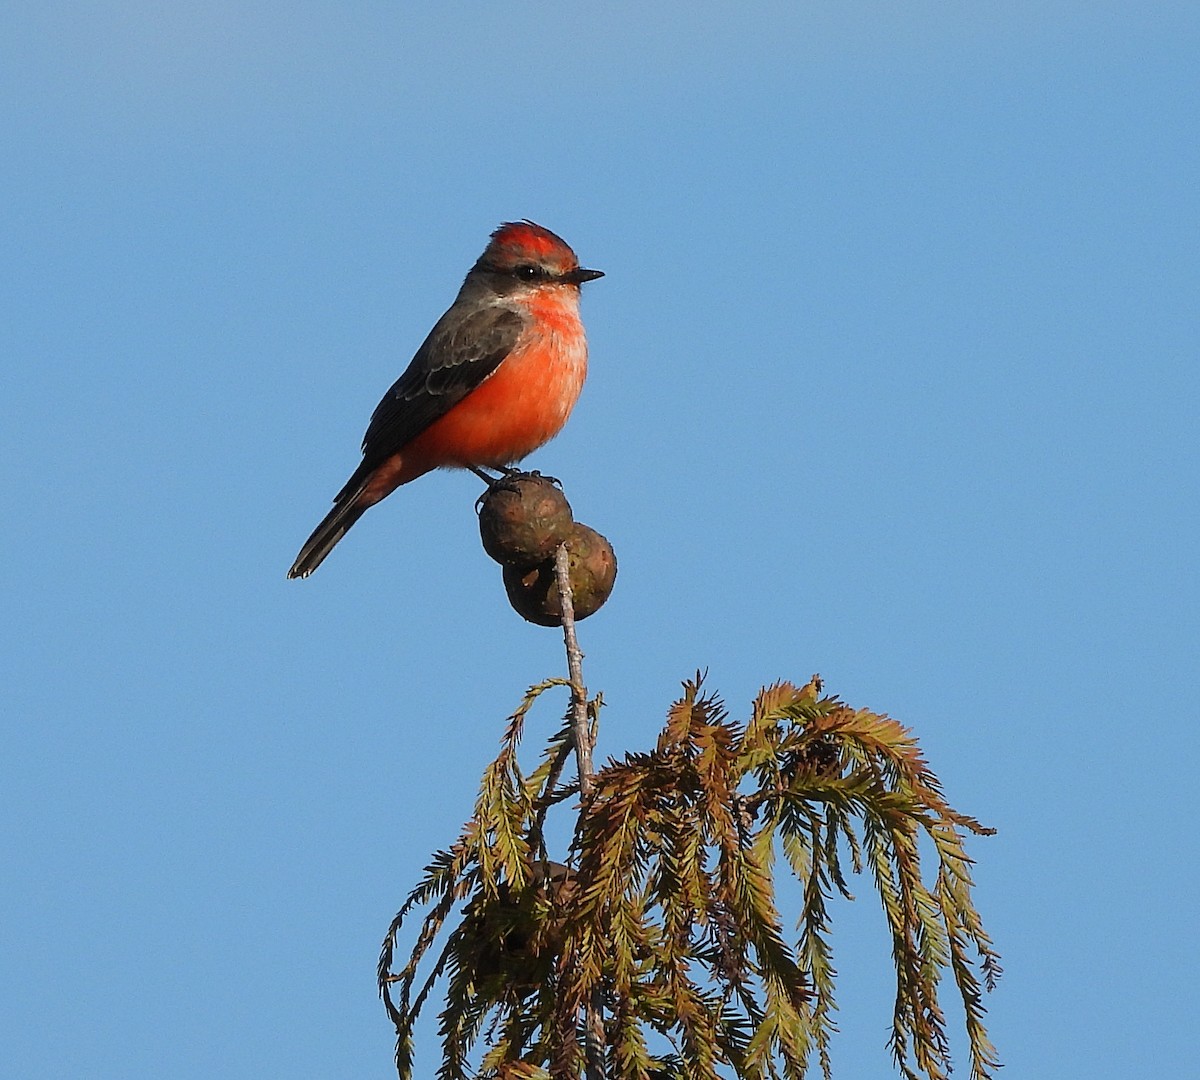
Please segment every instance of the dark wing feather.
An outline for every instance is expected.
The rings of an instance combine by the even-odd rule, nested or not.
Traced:
[[[364,467],[372,469],[400,450],[490,376],[513,348],[525,324],[525,316],[511,308],[491,306],[464,314],[453,306],[437,323],[404,372],[379,403],[372,416],[363,443]]]

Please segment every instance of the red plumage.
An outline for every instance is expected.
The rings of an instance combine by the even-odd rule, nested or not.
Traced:
[[[376,407],[363,442],[363,461],[335,499],[334,507],[302,547],[288,577],[308,576],[365,511],[400,486],[438,467],[507,467],[553,438],[566,422],[578,398],[587,372],[587,344],[579,313],[580,283],[602,276],[599,271],[581,269],[573,251],[559,236],[529,221],[501,224],[466,278],[455,301],[435,326],[408,367]]]

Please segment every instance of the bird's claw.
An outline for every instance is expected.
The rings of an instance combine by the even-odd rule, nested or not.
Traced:
[[[561,489],[563,485],[558,478],[541,473],[539,470],[523,471],[514,469],[506,472],[506,479],[515,479],[519,477],[523,477],[534,478],[546,481]]]
[[[561,488],[562,484],[558,478],[544,474],[537,470],[529,471],[510,466],[494,466],[490,467],[501,473],[499,477],[491,476],[483,467],[467,466],[470,470],[487,484],[489,488],[498,484],[503,484],[524,478],[544,480]]]
[[[524,479],[534,479],[546,481],[562,490],[562,483],[558,478],[546,475],[536,470],[529,471],[507,466],[493,466],[502,474],[498,477],[493,477],[481,467],[470,466],[469,469],[485,482],[487,489],[476,499],[475,508],[477,515],[481,510],[483,503],[493,491],[502,490],[519,491],[517,481]]]

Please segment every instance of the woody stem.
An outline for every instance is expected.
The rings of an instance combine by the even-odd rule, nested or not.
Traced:
[[[571,690],[571,709],[574,733],[574,741],[581,798],[585,803],[592,789],[594,772],[592,737],[588,716],[588,699],[582,673],[582,653],[576,636],[573,600],[569,571],[569,554],[565,541],[557,547],[555,558],[556,579],[560,598],[561,616]],[[585,1007],[585,1042],[586,1080],[605,1080],[605,1041],[601,991],[597,986]]]
[[[569,574],[569,554],[565,541],[556,548],[555,569],[561,609],[561,616],[571,690],[571,709],[574,727],[574,740],[581,796],[586,797],[590,791],[594,772],[590,729],[588,720],[587,693],[583,680],[582,669],[583,654],[579,646],[576,634],[572,591]]]

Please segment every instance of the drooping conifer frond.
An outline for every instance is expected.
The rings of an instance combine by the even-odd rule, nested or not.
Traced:
[[[983,1024],[982,991],[999,977],[998,959],[973,906],[965,834],[991,831],[950,807],[910,732],[894,720],[823,696],[820,682],[775,684],[761,691],[744,726],[733,722],[696,676],[671,708],[654,750],[611,761],[595,774],[563,863],[549,860],[543,837],[544,814],[565,798],[558,781],[573,737],[568,717],[528,777],[516,757],[526,716],[538,696],[565,681],[552,679],[533,688],[506,727],[499,756],[485,771],[474,814],[451,849],[437,854],[387,932],[379,968],[381,994],[397,1032],[397,1067],[404,1080],[412,1075],[412,1026],[435,981],[445,979],[440,1080],[474,1077],[575,1080],[584,1074],[583,1018],[587,1004],[603,1001],[607,1075],[615,1080],[803,1077],[814,1062],[828,1078],[836,1002],[829,901],[850,895],[847,871],[868,873],[881,900],[892,944],[896,997],[890,1047],[903,1076],[943,1080],[950,1070],[950,1041],[938,993],[947,970],[964,1002],[971,1077],[988,1080],[998,1065]],[[778,906],[774,875],[779,855],[800,884],[800,908],[785,918]],[[396,943],[409,915],[419,906],[427,909],[408,960],[396,970]],[[921,834],[938,862],[930,881],[922,871]],[[418,969],[427,971],[415,996]],[[784,929],[795,920],[796,940]]]

